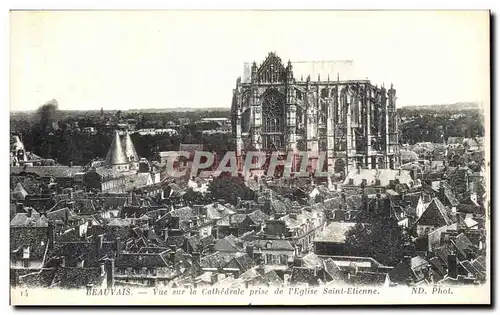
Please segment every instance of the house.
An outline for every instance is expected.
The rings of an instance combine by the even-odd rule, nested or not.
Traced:
[[[10,225],[10,267],[16,269],[41,269],[44,265],[47,259],[47,253],[49,249],[49,243],[54,241],[53,240],[54,227],[51,221],[51,225],[47,224],[37,224],[32,226],[28,225],[21,226],[21,225]]]
[[[243,242],[233,235],[232,234],[220,239],[216,240],[214,247],[215,251],[234,253],[238,252],[242,252],[245,250],[243,246]]]
[[[420,217],[414,224],[416,228],[417,234],[420,237],[428,234],[437,228],[448,225],[451,225],[454,221],[450,218],[448,209],[446,208],[438,198],[433,198],[431,202],[427,206],[424,212]]]
[[[10,170],[11,175],[23,175],[32,174],[38,177],[47,181],[53,180],[56,183],[63,187],[72,187],[75,183],[75,176],[78,174],[83,172],[83,166],[28,166],[26,167],[11,167]]]
[[[297,267],[293,266],[291,274],[289,283],[293,286],[318,286],[326,283],[332,280],[327,272],[322,268],[319,267],[313,268]]]
[[[343,183],[344,187],[373,187],[390,188],[393,182],[397,181],[401,184],[409,185],[407,187],[413,186],[414,182],[413,178],[411,176],[411,172],[406,170],[376,169],[362,169],[358,167],[357,169],[351,169],[346,177]]]
[[[252,268],[256,266],[255,262],[252,257],[251,257],[246,253],[237,253],[234,258],[233,258],[229,261],[225,267],[225,268],[234,269],[238,269],[238,273],[234,276],[236,277]]]
[[[70,267],[59,267],[56,271],[50,287],[52,288],[56,287],[65,289],[100,288],[108,288],[108,282],[112,284],[112,278],[107,279],[113,275],[111,272],[106,272],[104,264],[99,267],[86,268]]]
[[[356,225],[356,223],[350,222],[330,222],[325,228],[322,233],[317,236],[314,240],[314,253],[318,255],[326,255],[335,256],[347,254],[347,250],[345,246],[346,237],[346,233]]]
[[[422,284],[430,281],[433,273],[431,264],[424,258],[420,256],[413,257],[407,257],[400,263],[391,271],[389,273],[389,277],[391,282],[397,284]]]
[[[270,239],[266,240],[260,239],[256,239],[245,244],[245,249],[249,256],[258,263],[263,262],[265,265],[265,271],[272,270],[283,270],[287,269],[289,263],[294,259],[296,250],[289,240],[284,240]]]
[[[457,206],[459,205],[459,202],[453,191],[451,186],[445,181],[442,181],[438,184],[440,185],[438,189],[439,193],[438,192],[438,197],[443,204],[451,209],[454,214],[457,210]]]

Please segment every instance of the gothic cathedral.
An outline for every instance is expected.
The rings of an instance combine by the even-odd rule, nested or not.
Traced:
[[[329,172],[346,174],[351,167],[378,168],[387,168],[394,169],[398,167],[399,153],[396,102],[396,91],[391,84],[390,90],[372,85],[369,80],[340,80],[341,73],[327,73],[325,78],[321,78],[319,73],[316,81],[311,80],[311,70],[304,81],[303,76],[298,81],[294,75],[295,64],[289,61],[286,67],[275,53],[270,53],[260,67],[254,62],[246,68],[243,80],[240,76],[233,91],[232,112],[232,123],[237,155],[243,155],[247,150],[276,151],[285,154],[290,151],[307,151],[313,155],[319,152],[326,152]],[[304,63],[296,64],[304,70]],[[335,78],[331,81],[330,74]]]

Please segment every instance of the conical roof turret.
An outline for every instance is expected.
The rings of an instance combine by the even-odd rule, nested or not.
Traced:
[[[13,137],[11,140],[11,149],[12,151],[25,150],[24,145],[19,136],[15,135],[17,136],[13,136]]]
[[[112,142],[105,161],[107,165],[109,165],[128,164],[127,159],[124,153],[118,132],[116,132],[114,138]]]
[[[139,158],[131,138],[129,132],[127,131],[122,139],[122,142],[123,148],[127,161],[131,161],[138,162]],[[132,156],[133,160],[129,160]]]

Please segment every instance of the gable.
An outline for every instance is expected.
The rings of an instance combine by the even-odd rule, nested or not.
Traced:
[[[258,81],[274,81],[272,82],[279,81],[284,81],[286,78],[286,70],[281,60],[276,54],[271,52],[260,66],[257,71],[258,77]],[[270,79],[273,78],[275,79]]]
[[[436,198],[434,198],[423,213],[416,223],[418,225],[442,226],[452,224],[452,222],[446,214],[446,210],[443,204]]]

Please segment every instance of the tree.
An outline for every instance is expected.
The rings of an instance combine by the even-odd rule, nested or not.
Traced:
[[[371,257],[383,264],[393,266],[400,262],[405,254],[406,246],[409,242],[409,238],[395,220],[390,218],[377,218],[366,224],[358,223],[346,233],[346,247],[348,252],[352,255],[356,256]]]
[[[199,192],[195,191],[191,188],[188,188],[186,192],[183,196],[183,198],[189,205],[206,204],[212,201],[211,196],[209,195],[203,194]]]
[[[217,177],[210,183],[209,187],[209,191],[210,197],[216,200],[222,199],[231,204],[236,205],[238,201],[238,197],[244,200],[254,199],[254,192],[249,188],[245,184],[243,178],[239,177],[234,177],[230,175],[225,175],[221,174],[221,176]]]

